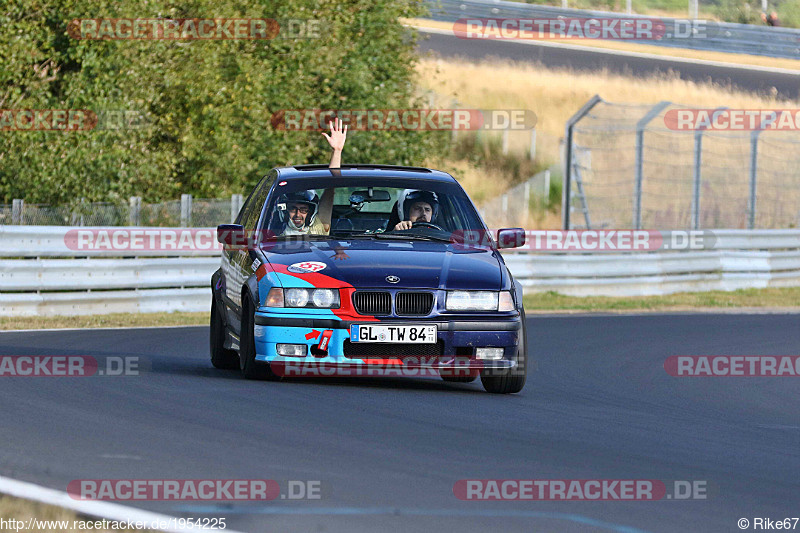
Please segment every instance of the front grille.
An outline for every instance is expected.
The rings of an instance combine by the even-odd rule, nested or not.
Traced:
[[[427,357],[442,356],[444,349],[444,344],[441,340],[434,344],[416,344],[412,343],[396,344],[366,343],[353,343],[349,340],[345,340],[343,344],[344,356],[348,358],[382,358]]]
[[[396,295],[395,306],[397,315],[422,316],[428,315],[431,311],[434,300],[433,294],[428,292],[398,292]]]
[[[359,314],[372,315],[391,315],[391,296],[389,292],[356,291],[353,295],[353,304],[356,310]]]

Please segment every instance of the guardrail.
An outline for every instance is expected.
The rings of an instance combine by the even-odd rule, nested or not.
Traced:
[[[210,277],[220,264],[220,245],[216,243],[215,228],[194,229],[162,228],[101,228],[54,226],[22,226],[0,225],[0,316],[40,316],[179,311],[196,312],[210,311],[211,296]],[[183,231],[203,238],[196,241],[206,246],[190,249],[132,250],[128,247],[115,247],[112,238],[109,249],[80,250],[67,235],[76,230],[89,231],[96,229],[126,232],[161,232],[168,230]]]
[[[800,58],[800,29],[749,25],[743,24],[657,17],[665,26],[665,36],[657,40],[633,41],[653,45],[711,51],[731,52],[782,58]],[[572,9],[498,0],[426,0],[432,19],[453,22],[462,18],[540,18],[544,19],[563,18],[587,19],[592,18],[656,18],[642,15],[633,15],[610,12]]]
[[[0,316],[35,316],[177,311],[206,312],[210,310],[210,277],[220,264],[218,244],[208,250],[146,252],[163,257],[139,257],[145,252],[125,250],[85,251],[66,245],[65,235],[75,228],[55,226],[0,226]],[[714,232],[714,244],[705,250],[616,253],[560,253],[529,251],[503,251],[504,257],[512,273],[529,292],[556,291],[563,294],[579,296],[599,295],[628,296],[669,294],[674,292],[791,286],[800,286],[800,230],[719,230]],[[118,228],[124,231],[143,228]]]

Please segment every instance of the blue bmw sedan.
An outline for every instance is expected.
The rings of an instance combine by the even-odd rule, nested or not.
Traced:
[[[515,227],[491,234],[466,193],[453,176],[433,169],[379,165],[345,165],[339,170],[320,165],[275,168],[256,185],[234,223],[218,226],[217,238],[224,246],[220,269],[213,274],[210,346],[212,364],[218,368],[238,368],[249,379],[282,379],[297,370],[326,369],[317,375],[365,375],[373,367],[419,371],[419,375],[437,375],[446,381],[469,382],[479,378],[487,392],[516,393],[524,388],[527,373],[526,334],[521,285],[513,278],[498,250],[524,244],[524,230]]]

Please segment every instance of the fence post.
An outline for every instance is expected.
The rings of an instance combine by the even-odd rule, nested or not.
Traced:
[[[692,215],[691,226],[693,230],[699,229],[700,207],[701,172],[702,164],[702,130],[698,130],[695,134],[693,155],[694,159],[693,170],[693,185],[692,208]]]
[[[758,152],[758,142],[761,129],[757,129],[751,132],[750,173],[749,193],[750,195],[749,202],[748,225],[748,229],[755,229],[756,206],[757,196],[756,197],[757,187],[757,176],[758,172],[757,168]]]
[[[551,184],[551,174],[549,169],[544,170],[544,193],[546,201],[546,206],[547,204],[549,208],[549,200]]]
[[[603,100],[599,95],[594,95],[580,110],[567,121],[565,128],[565,144],[566,142],[564,169],[564,183],[562,191],[562,221],[563,229],[567,231],[570,227],[571,189],[572,165],[573,151],[573,129],[576,123],[582,119],[596,104]],[[566,0],[562,1],[566,4]]]
[[[23,221],[24,200],[20,199],[12,199],[12,225],[21,225]]]
[[[525,182],[523,189],[524,209],[527,217],[530,213],[530,197],[531,181],[530,179]]]
[[[129,199],[129,226],[140,226],[141,224],[140,216],[141,206],[141,197],[137,196],[131,196]]]
[[[234,223],[238,214],[241,209],[243,201],[243,197],[242,194],[231,194],[231,217],[230,222]]]
[[[702,137],[705,127],[701,127],[695,132],[694,155],[693,184],[692,215],[691,225],[693,230],[699,229],[700,223],[701,176],[702,166]],[[712,123],[720,112],[726,109],[726,107],[716,108],[712,115]]]
[[[180,223],[181,227],[190,227],[192,222],[191,218],[192,216],[192,196],[189,194],[181,194],[181,206]]]
[[[637,122],[636,129],[635,162],[635,176],[633,210],[633,228],[637,230],[641,229],[641,207],[642,193],[643,169],[644,131],[649,122],[653,120],[662,110],[672,103],[668,101],[662,101],[655,105]]]
[[[534,162],[536,153],[536,130],[534,127],[531,131],[530,144],[529,159]]]

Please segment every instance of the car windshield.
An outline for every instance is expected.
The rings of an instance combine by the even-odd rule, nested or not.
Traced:
[[[315,179],[306,178],[277,182],[265,210],[263,227],[276,236],[327,234],[334,237],[393,238],[414,238],[430,240],[448,240],[454,232],[479,229],[484,227],[471,201],[457,184],[431,180],[407,180],[396,178],[336,178],[328,177]],[[324,202],[327,191],[332,191],[333,197],[329,233],[320,229],[325,217]]]

